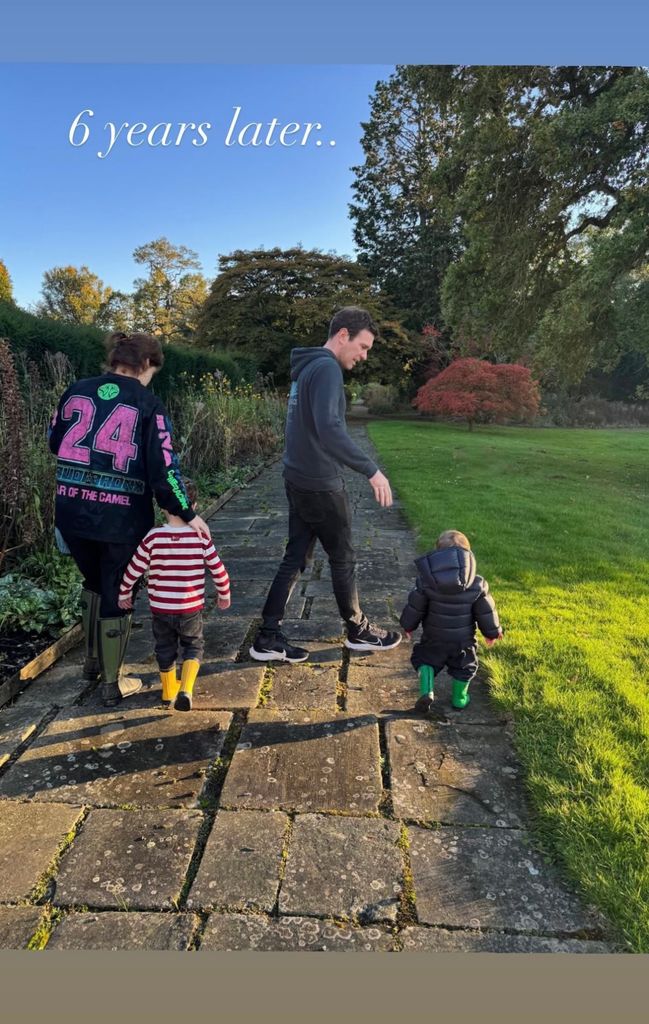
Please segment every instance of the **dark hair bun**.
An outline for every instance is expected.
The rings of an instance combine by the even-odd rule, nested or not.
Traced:
[[[107,338],[106,343],[108,354],[108,365],[112,370],[118,366],[125,366],[137,371],[142,369],[148,361],[150,366],[161,367],[164,361],[164,357],[159,339],[150,335],[142,333],[127,334],[123,332],[115,332]]]

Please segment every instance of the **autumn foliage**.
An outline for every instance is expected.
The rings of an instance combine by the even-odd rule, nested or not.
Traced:
[[[464,358],[456,360],[440,373],[428,380],[417,392],[413,405],[422,412],[435,415],[466,419],[471,430],[475,422],[481,423],[530,420],[538,413],[540,400],[539,389],[528,368],[518,364],[494,364],[475,358]]]

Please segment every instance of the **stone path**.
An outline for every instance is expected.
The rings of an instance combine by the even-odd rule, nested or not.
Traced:
[[[72,652],[0,712],[0,947],[198,949],[564,952],[612,951],[603,919],[582,904],[532,846],[525,830],[527,815],[507,721],[491,705],[485,683],[473,683],[471,705],[461,714],[450,710],[448,678],[437,687],[449,721],[429,723],[411,713],[419,692],[406,641],[394,651],[365,657],[346,651],[322,549],[290,600],[286,633],[311,651],[306,665],[265,667],[247,659],[250,636],[286,541],[286,509],[279,464],[275,464],[210,520],[214,538],[233,580],[233,608],[220,614],[212,601],[206,617],[206,659],[196,686],[195,709],[187,715],[161,710],[146,601],[141,595],[136,612],[144,627],[133,634],[129,669],[142,675],[147,689],[118,709],[102,709],[96,690],[79,680],[80,650]],[[349,474],[363,606],[374,622],[395,623],[412,582],[415,541],[398,508],[380,510],[364,480]],[[354,427],[359,443],[371,448],[362,428]]]

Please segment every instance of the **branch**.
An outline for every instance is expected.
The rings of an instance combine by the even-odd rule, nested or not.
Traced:
[[[606,227],[610,222],[613,215],[617,210],[617,206],[613,206],[604,216],[600,217],[589,216],[583,219],[579,225],[567,233],[564,237],[566,242],[571,238],[581,233],[586,227],[591,226],[601,228]]]

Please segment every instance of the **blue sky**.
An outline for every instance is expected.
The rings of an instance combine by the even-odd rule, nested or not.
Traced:
[[[386,79],[394,68],[388,65],[233,66],[181,65],[65,65],[25,64],[0,66],[0,85],[3,97],[0,142],[0,255],[11,273],[16,301],[25,307],[38,300],[43,272],[56,265],[86,265],[114,288],[128,290],[141,270],[130,257],[135,247],[163,235],[198,252],[206,276],[214,277],[218,255],[240,248],[304,245],[354,255],[347,205],[351,198],[352,166],[362,161],[360,122],[368,117],[370,96],[378,79]],[[273,117],[278,120],[274,146],[224,145],[235,107],[241,107],[237,129],[248,123],[263,122],[263,140]],[[179,146],[148,146],[147,137],[154,125],[172,123],[169,139],[175,140],[180,122],[210,123],[205,146],[192,146],[199,133],[188,128]],[[84,109],[91,109],[89,141],[74,148],[67,136],[75,117]],[[147,124],[147,129],[131,136],[135,146],[128,146],[125,127],[106,156],[110,138],[106,124]],[[280,127],[299,122],[300,130],[285,134],[283,147],[277,138]],[[300,146],[306,122],[321,123]],[[161,141],[163,129],[159,128],[151,141]],[[254,129],[249,129],[242,141],[250,141]]]

